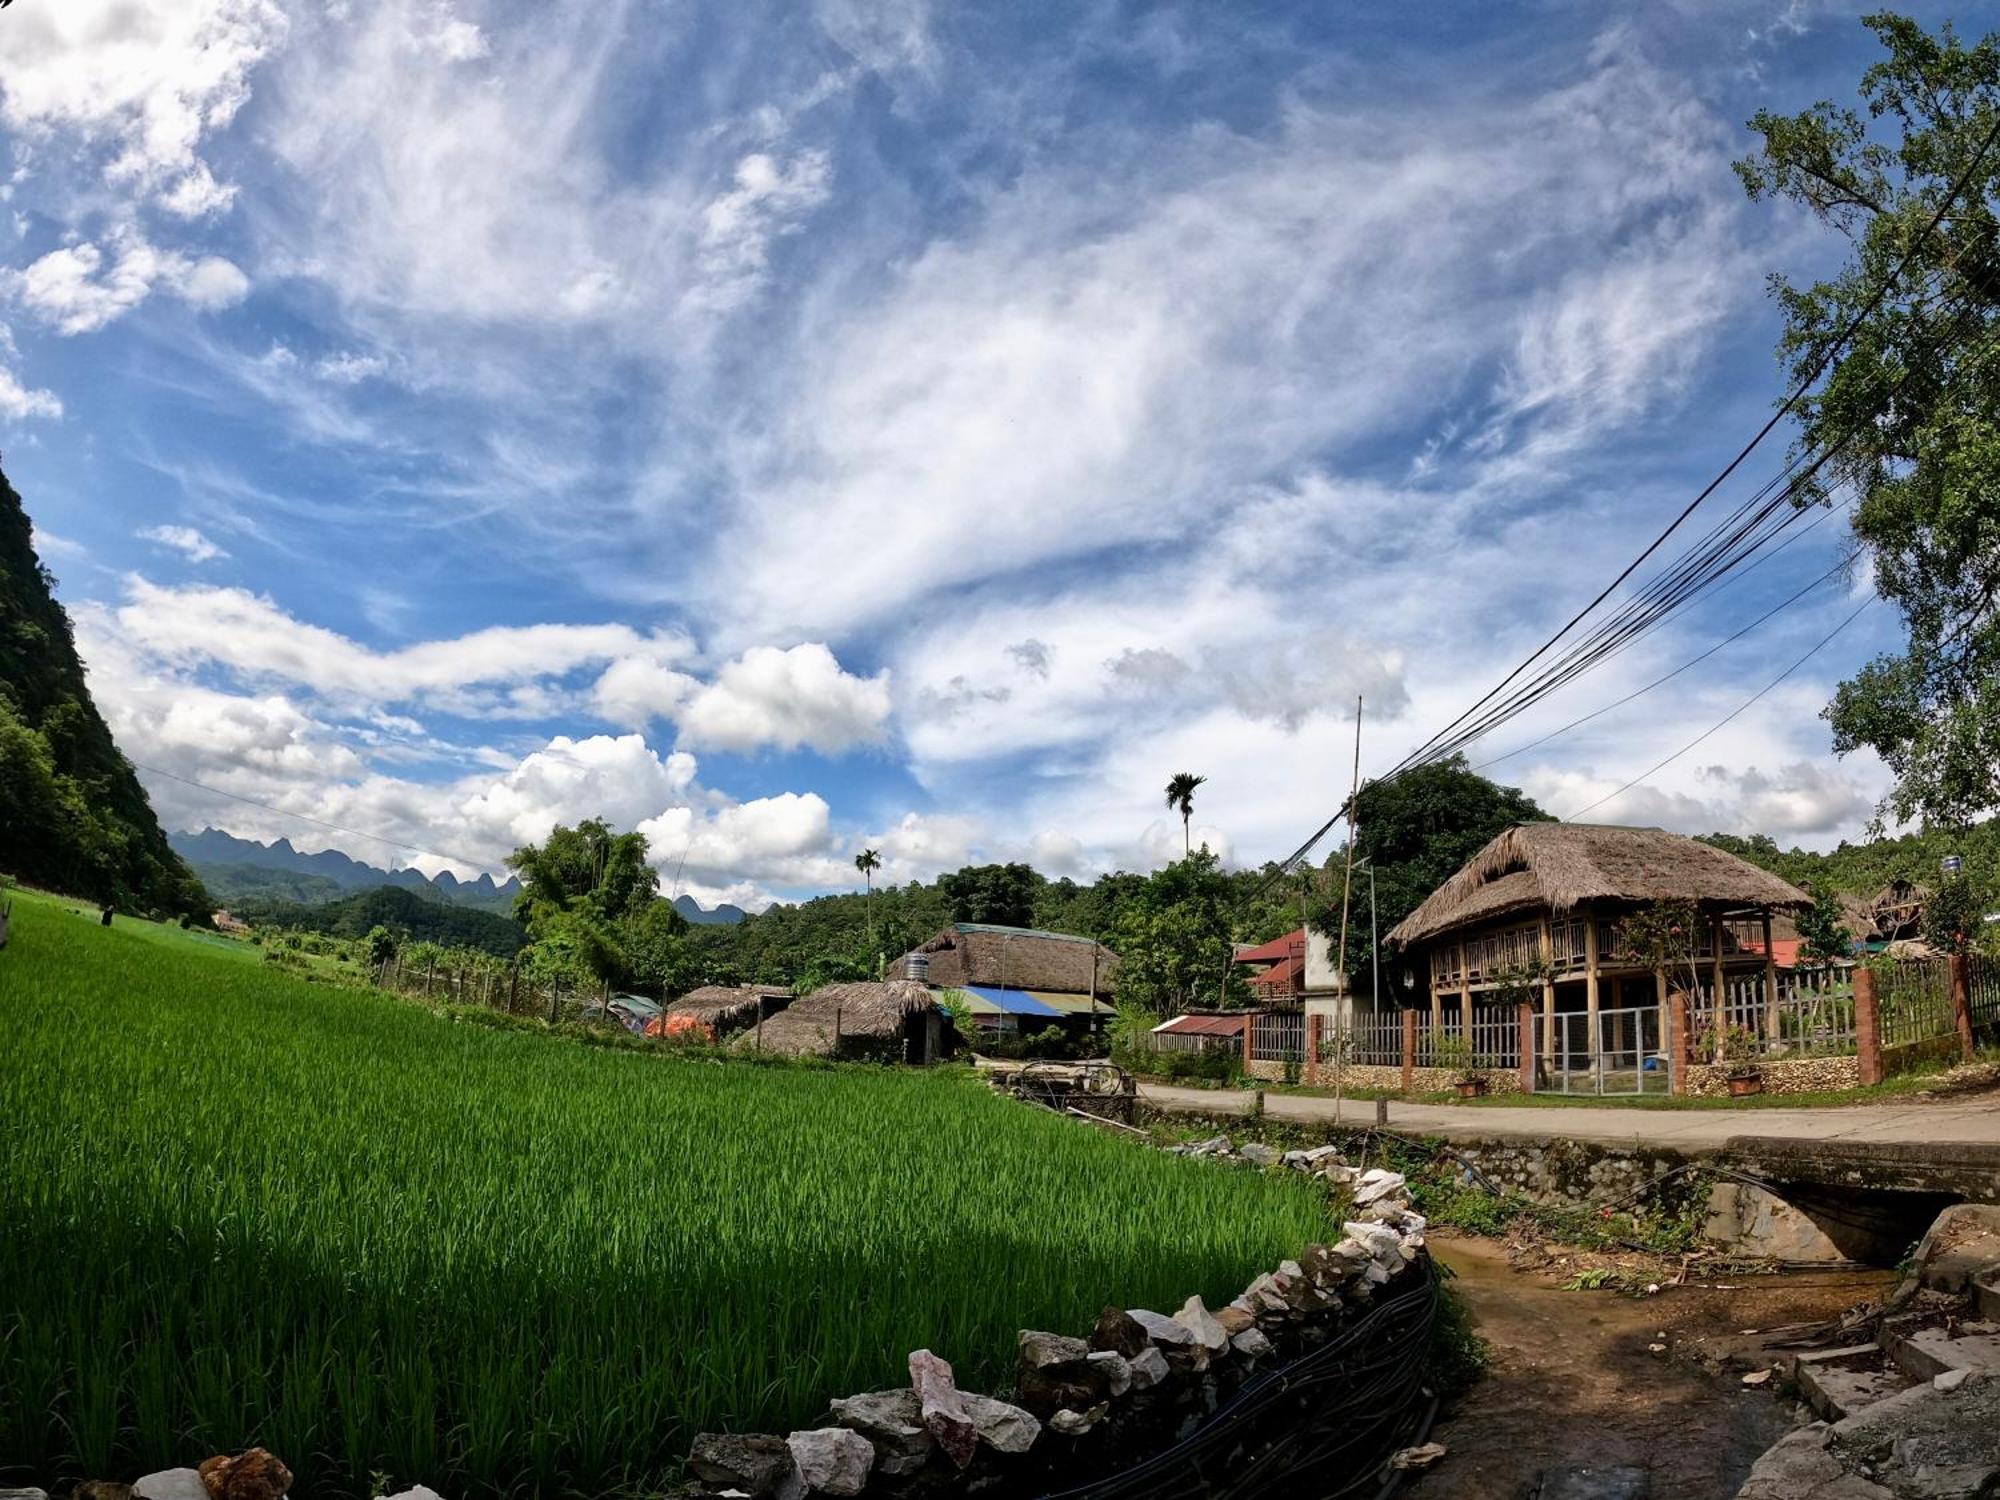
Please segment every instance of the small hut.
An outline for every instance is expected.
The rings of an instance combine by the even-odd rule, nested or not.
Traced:
[[[760,1033],[744,1033],[734,1045],[746,1050],[755,1048],[797,1056],[812,1055],[841,1059],[926,1064],[947,1056],[951,1039],[948,1020],[939,1009],[934,993],[924,985],[906,980],[827,985],[765,1020]]]
[[[1872,928],[1865,934],[1886,943],[1920,936],[1924,908],[1932,892],[1927,888],[1909,880],[1896,879],[1887,883],[1867,901]]]
[[[790,989],[780,986],[744,985],[735,986],[709,985],[688,992],[666,1008],[665,1017],[687,1016],[708,1028],[719,1038],[755,1027],[760,1018],[767,1021],[788,1007],[792,998]]]

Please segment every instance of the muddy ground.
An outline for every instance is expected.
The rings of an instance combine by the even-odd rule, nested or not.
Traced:
[[[1431,1437],[1450,1451],[1438,1465],[1403,1488],[1407,1500],[1722,1500],[1732,1497],[1756,1458],[1793,1424],[1791,1404],[1740,1382],[1744,1372],[1765,1363],[1756,1331],[1828,1317],[1885,1292],[1891,1272],[1844,1270],[1721,1278],[1696,1274],[1685,1287],[1663,1275],[1658,1295],[1559,1289],[1577,1267],[1553,1262],[1531,1272],[1513,1269],[1504,1243],[1433,1235],[1432,1250],[1453,1272],[1491,1358],[1486,1377],[1439,1421]]]

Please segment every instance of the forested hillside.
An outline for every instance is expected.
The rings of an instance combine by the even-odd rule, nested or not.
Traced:
[[[20,497],[0,474],[0,870],[31,883],[131,910],[206,918],[210,903],[202,885],[170,846],[129,763],[120,754],[90,695],[67,615],[53,595],[54,579],[33,552],[30,524]]]
[[[378,926],[403,939],[477,948],[507,960],[515,956],[527,940],[522,928],[510,919],[477,908],[447,905],[402,888],[384,886],[315,904],[254,900],[241,903],[235,914],[257,926],[285,927],[343,937],[362,937]]]
[[[1820,882],[1833,891],[1869,895],[1896,878],[1933,888],[1941,880],[1941,860],[1954,854],[1963,860],[1963,873],[1979,901],[1988,909],[2000,903],[2000,819],[1991,819],[1957,831],[1929,830],[1859,843],[1844,842],[1826,854],[1797,848],[1784,850],[1768,836],[1709,835],[1706,840],[1807,889]]]

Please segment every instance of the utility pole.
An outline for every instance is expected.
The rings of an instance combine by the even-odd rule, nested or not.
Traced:
[[[1346,946],[1355,855],[1358,838],[1358,795],[1363,703],[1363,698],[1357,694],[1356,729],[1352,789],[1348,806],[1349,835],[1345,868],[1339,946],[1336,952],[1336,972],[1339,977],[1339,990],[1343,1012],[1351,1019],[1351,979],[1346,970]]]

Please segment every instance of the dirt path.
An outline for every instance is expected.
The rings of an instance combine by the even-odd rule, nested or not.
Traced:
[[[1490,1352],[1489,1374],[1432,1433],[1451,1450],[1439,1466],[1404,1489],[1407,1500],[1707,1500],[1732,1496],[1756,1457],[1790,1426],[1790,1410],[1766,1392],[1742,1388],[1739,1371],[1725,1368],[1729,1356],[1757,1343],[1741,1331],[1825,1317],[1879,1292],[1887,1273],[1848,1271],[1742,1279],[1727,1289],[1672,1288],[1644,1300],[1617,1293],[1562,1291],[1554,1278],[1514,1272],[1497,1242],[1439,1236],[1432,1249],[1452,1270]],[[1665,1356],[1648,1352],[1656,1342],[1670,1346]]]

